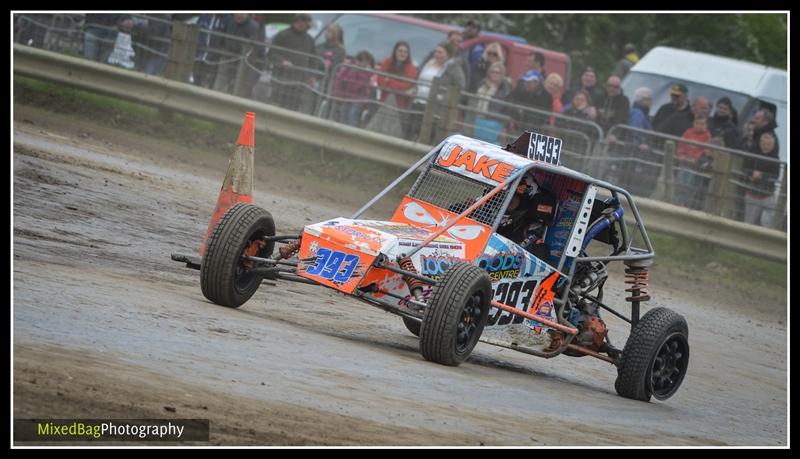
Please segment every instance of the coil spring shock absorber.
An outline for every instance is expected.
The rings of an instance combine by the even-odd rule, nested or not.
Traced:
[[[413,297],[419,301],[424,301],[423,288],[424,282],[409,276],[403,276],[403,279],[406,283]],[[397,260],[399,267],[406,271],[417,273],[416,269],[410,257],[406,256]]]
[[[640,301],[649,301],[651,297],[647,292],[649,275],[647,268],[649,263],[633,262],[625,268],[626,279],[624,282],[632,285],[624,291],[631,293],[630,296],[624,299],[632,303],[632,316],[631,325],[633,326],[639,321],[640,305]]]

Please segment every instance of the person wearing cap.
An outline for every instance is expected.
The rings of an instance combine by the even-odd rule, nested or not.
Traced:
[[[692,128],[695,119],[700,118],[706,119],[710,116],[711,110],[711,103],[705,96],[697,96],[692,101],[688,114],[684,113],[677,114],[667,121],[664,132],[676,136],[682,136],[681,130],[684,132],[688,129]]]
[[[542,74],[534,70],[530,70],[523,74],[516,86],[509,97],[509,102],[522,106],[549,112],[552,106],[552,97],[544,88]],[[534,124],[545,125],[546,121],[545,117],[530,110],[514,109],[514,118],[520,124],[522,129],[531,129]]]
[[[272,82],[274,86],[272,93],[275,102],[286,109],[297,110],[301,105],[303,92],[299,86],[291,83],[303,82],[308,83],[313,77],[309,55],[315,53],[315,47],[313,39],[307,32],[311,26],[312,19],[310,15],[305,13],[295,14],[291,26],[277,34],[274,38],[268,56],[273,65]]]
[[[692,125],[693,118],[688,101],[688,89],[684,84],[676,83],[671,86],[670,93],[671,101],[661,106],[656,113],[652,121],[653,127],[656,131],[673,135],[680,137],[686,129]],[[680,120],[685,118],[685,122],[676,123],[676,119]],[[680,127],[675,125],[680,123]]]
[[[713,137],[718,137],[722,139],[725,147],[735,148],[738,141],[738,129],[733,119],[734,112],[731,100],[727,97],[721,97],[717,102],[715,111],[709,122],[709,129]]]
[[[589,94],[591,100],[597,100],[603,96],[604,92],[601,88],[597,87],[597,74],[594,68],[589,66],[585,68],[581,76],[581,86],[573,89],[565,93],[562,97],[562,101],[564,104],[564,109],[569,110],[571,102],[575,94],[579,91],[583,91]]]
[[[624,46],[621,59],[617,63],[613,75],[621,79],[625,77],[633,66],[640,60],[635,47],[632,43],[629,43]]]

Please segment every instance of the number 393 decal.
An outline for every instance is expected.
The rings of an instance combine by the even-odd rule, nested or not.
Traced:
[[[306,270],[307,274],[320,277],[331,280],[338,283],[345,283],[349,280],[360,260],[357,255],[335,251],[325,248],[321,248],[317,251],[316,260],[309,265]]]

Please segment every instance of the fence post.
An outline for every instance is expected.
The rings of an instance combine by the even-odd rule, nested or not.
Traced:
[[[667,140],[664,145],[664,165],[663,169],[664,179],[664,200],[669,203],[674,203],[674,175],[673,171],[674,165],[674,158],[676,147],[675,141]]]
[[[187,82],[193,70],[194,60],[196,52],[199,29],[198,25],[189,25],[179,21],[173,21],[172,26],[171,41],[168,55],[168,59],[164,74],[164,77],[172,80]]]
[[[786,206],[787,187],[788,171],[788,164],[785,164],[783,170],[783,176],[777,198],[777,203],[773,219],[772,226],[774,229],[783,230],[783,216]]]
[[[712,150],[712,155],[713,159],[712,166],[712,176],[710,186],[712,197],[710,212],[715,215],[722,216],[725,208],[726,199],[728,192],[731,169],[731,158],[729,153],[716,150]]]
[[[438,78],[434,78],[434,80],[432,81],[426,106],[421,123],[419,138],[420,141],[424,143],[429,143],[431,137],[434,112],[436,108],[437,96],[440,90],[440,83]],[[413,141],[415,139],[408,139]]]
[[[450,133],[455,131],[455,126],[457,119],[458,103],[460,96],[460,89],[455,86],[449,86],[445,95],[443,106],[444,106],[444,113],[442,122],[439,128],[433,143],[445,137]]]
[[[236,96],[243,97],[248,97],[250,94],[243,94],[243,89],[245,86],[245,80],[248,74],[248,70],[246,61],[248,57],[249,52],[243,55],[238,61],[237,71],[235,77],[233,90],[232,94]]]

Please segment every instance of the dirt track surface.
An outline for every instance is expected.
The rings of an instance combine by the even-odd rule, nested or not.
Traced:
[[[79,120],[19,107],[14,122],[14,417],[210,418],[212,444],[317,445],[785,445],[787,412],[785,311],[747,315],[750,305],[694,298],[691,286],[651,282],[652,306],[667,306],[684,315],[689,323],[691,354],[688,374],[679,392],[666,402],[641,403],[614,394],[615,368],[590,357],[545,360],[480,343],[468,361],[456,369],[425,362],[418,352],[417,339],[406,331],[399,318],[322,288],[299,284],[263,285],[251,301],[237,311],[209,304],[200,291],[198,273],[170,260],[170,253],[195,253],[207,225],[230,153],[208,154],[142,136],[79,124]],[[344,190],[335,198],[309,181],[293,185],[294,178],[267,169],[257,144],[255,202],[274,213],[279,233],[296,233],[308,222],[349,215],[370,197]],[[625,323],[607,316],[613,342],[621,348],[627,336]],[[622,279],[616,276],[605,291],[610,304],[622,304]]]

